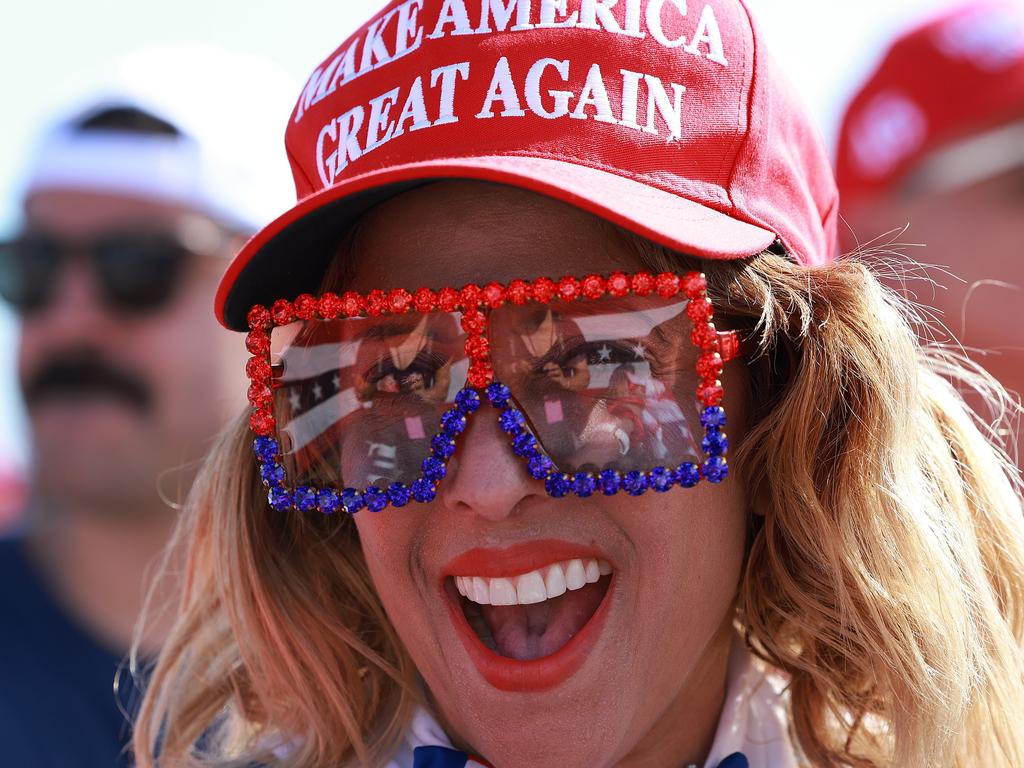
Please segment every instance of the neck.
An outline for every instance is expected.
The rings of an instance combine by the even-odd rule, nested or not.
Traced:
[[[132,645],[134,629],[160,564],[162,550],[169,540],[177,518],[170,509],[147,510],[133,515],[116,515],[66,505],[51,523],[33,530],[28,537],[28,553],[58,604],[68,613],[69,617],[102,645],[117,653],[126,653]],[[139,640],[139,651],[144,656],[155,655],[173,622],[177,585],[162,577],[152,594],[153,603]]]

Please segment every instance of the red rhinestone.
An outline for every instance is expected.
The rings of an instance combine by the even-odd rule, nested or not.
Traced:
[[[341,305],[342,313],[347,317],[356,317],[360,315],[364,307],[364,302],[360,294],[353,291],[348,291],[341,296]]]
[[[463,287],[459,292],[459,306],[464,310],[476,308],[482,303],[483,297],[483,293],[479,286],[471,283]]]
[[[304,320],[309,320],[313,318],[317,310],[317,299],[308,293],[299,296],[295,299],[294,306],[295,313],[298,318]]]
[[[713,323],[702,323],[694,326],[691,336],[692,343],[699,348],[706,351],[714,351],[717,346],[717,331]]]
[[[254,382],[265,382],[271,377],[271,367],[268,361],[262,357],[252,357],[247,361],[246,368],[247,377]]]
[[[699,376],[703,379],[717,379],[721,374],[723,370],[723,361],[720,355],[716,352],[709,352],[701,355],[697,362],[697,371]]]
[[[713,316],[713,310],[710,301],[706,298],[698,298],[690,301],[687,307],[687,315],[695,324],[707,321]]]
[[[261,305],[255,305],[250,310],[247,317],[250,330],[266,329],[270,327],[272,322],[272,317],[270,311],[265,307]]]
[[[655,289],[655,282],[653,277],[649,273],[643,272],[634,274],[631,280],[631,287],[634,294],[643,297],[647,296]]]
[[[607,283],[607,292],[613,296],[618,297],[624,296],[629,292],[630,286],[630,281],[627,275],[620,272],[616,272],[609,277]]]
[[[474,361],[485,359],[488,355],[490,350],[489,340],[485,336],[479,335],[475,335],[467,338],[465,345],[466,354]]]
[[[581,283],[581,289],[584,296],[589,299],[595,299],[599,298],[604,294],[606,287],[604,279],[597,275],[592,274],[585,277]]]
[[[558,284],[558,294],[561,299],[565,301],[572,301],[579,297],[581,290],[580,282],[575,277],[568,276],[561,278]]]
[[[704,274],[697,272],[689,272],[684,277],[682,283],[682,291],[691,299],[697,298],[706,291],[706,280]]]
[[[470,335],[479,335],[483,333],[487,326],[487,319],[483,312],[476,310],[464,312],[461,321],[461,325],[464,331]]]
[[[549,303],[555,295],[556,287],[555,283],[548,278],[543,277],[534,280],[531,286],[531,295],[534,300],[541,303]]]
[[[724,395],[724,391],[720,382],[716,380],[709,382],[705,382],[700,385],[697,390],[697,397],[701,404],[706,407],[716,406],[720,404]]]
[[[257,435],[264,436],[270,435],[275,430],[275,420],[271,411],[267,408],[261,408],[253,412],[250,417],[250,425],[252,429]]]
[[[290,301],[279,299],[272,304],[271,313],[274,323],[279,326],[287,325],[295,320],[294,309]]]
[[[406,289],[394,289],[388,294],[387,301],[387,307],[389,311],[395,314],[403,314],[408,311],[413,301],[413,297]]]
[[[247,395],[249,402],[257,408],[261,408],[270,404],[273,398],[272,390],[264,384],[259,383],[255,383],[249,386]]]
[[[386,294],[382,290],[376,289],[367,294],[365,301],[365,307],[367,315],[372,316],[379,316],[385,311],[387,298]]]
[[[318,302],[318,312],[321,318],[329,320],[334,319],[343,313],[343,303],[339,296],[331,291],[322,295]]]
[[[261,330],[251,332],[247,335],[246,342],[246,346],[249,352],[253,355],[259,356],[268,354],[270,349],[270,339],[266,332]]]
[[[496,282],[490,282],[483,289],[483,297],[486,304],[491,308],[497,308],[504,304],[506,297],[505,287]]]
[[[529,284],[525,281],[517,279],[510,282],[507,288],[506,293],[508,301],[516,305],[523,305],[529,300],[530,296]]]
[[[459,292],[452,288],[446,287],[441,290],[438,294],[438,309],[445,312],[452,312],[457,308],[459,300]]]
[[[475,388],[481,388],[485,387],[493,381],[493,368],[489,363],[481,361],[475,361],[470,368],[467,377],[467,381],[469,385]]]
[[[437,305],[437,296],[431,289],[425,288],[420,288],[415,293],[413,299],[414,305],[417,311],[423,313],[433,312]]]
[[[655,279],[656,290],[659,296],[666,298],[670,298],[678,294],[681,282],[679,277],[672,273],[666,272],[658,275]]]

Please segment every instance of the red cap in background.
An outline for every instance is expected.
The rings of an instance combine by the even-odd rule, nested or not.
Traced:
[[[1024,117],[1024,4],[1011,0],[986,0],[956,7],[900,36],[892,45],[880,64],[850,103],[842,121],[837,152],[837,178],[844,209],[879,196],[904,183],[907,173],[921,162],[924,157],[963,138]],[[968,172],[981,174],[986,168],[977,166]],[[1024,131],[1015,142],[1020,146]]]
[[[244,331],[249,307],[316,291],[343,229],[372,205],[403,190],[438,179],[479,179],[515,185],[570,203],[671,248],[708,259],[746,258],[776,244],[800,264],[821,264],[833,258],[837,201],[831,168],[816,127],[769,57],[744,4],[736,0],[619,0],[392,0],[314,70],[294,110],[284,137],[300,202],[253,237],[232,263],[219,289],[216,312],[225,326]]]

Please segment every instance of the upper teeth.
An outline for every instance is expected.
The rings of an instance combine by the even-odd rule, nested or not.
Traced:
[[[558,563],[510,578],[488,578],[472,576],[455,576],[454,580],[459,593],[475,603],[497,605],[533,604],[559,596],[568,590],[576,590],[588,583],[597,582],[601,576],[613,573],[609,562],[592,558],[588,559],[574,559]]]

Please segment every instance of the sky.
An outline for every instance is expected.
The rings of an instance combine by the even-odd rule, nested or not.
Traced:
[[[97,83],[119,58],[149,46],[188,44],[211,45],[271,59],[301,86],[314,67],[382,4],[383,0],[181,0],[171,3],[144,0],[55,0],[18,4],[16,11],[6,13],[0,32],[0,83],[6,101],[0,130],[0,235],[7,236],[18,226],[17,187],[36,136],[55,112]],[[906,25],[949,5],[951,0],[748,0],[748,5],[760,21],[769,46],[808,103],[830,147],[845,100],[876,63],[889,39]],[[24,466],[28,455],[24,421],[13,373],[17,338],[16,320],[0,305],[0,466],[12,462]]]

